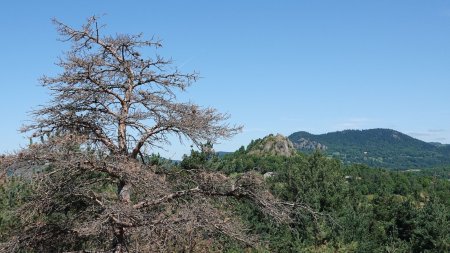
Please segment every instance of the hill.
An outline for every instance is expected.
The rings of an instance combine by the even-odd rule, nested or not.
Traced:
[[[261,139],[256,140],[251,142],[247,148],[247,153],[251,155],[263,155],[261,156],[269,155],[273,155],[289,157],[295,154],[296,150],[293,143],[286,137],[280,134],[274,135],[271,134]]]
[[[293,143],[295,148],[303,152],[310,153],[317,149],[322,151],[329,155],[340,159],[345,163],[359,163],[366,164],[370,166],[394,169],[426,168],[450,164],[450,145],[432,143],[428,143],[391,129],[370,129],[368,130],[348,130],[316,135],[302,131],[291,134],[289,138]]]

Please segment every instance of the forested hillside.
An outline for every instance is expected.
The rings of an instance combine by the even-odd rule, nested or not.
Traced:
[[[292,224],[280,226],[266,219],[250,204],[241,204],[233,207],[236,213],[244,219],[252,232],[256,232],[266,242],[266,250],[278,252],[448,252],[450,248],[450,183],[446,178],[450,172],[450,167],[440,168],[438,175],[431,170],[419,172],[405,172],[371,168],[364,165],[345,165],[339,160],[329,158],[317,152],[307,155],[300,153],[294,156],[273,155],[269,153],[254,155],[251,150],[262,148],[257,146],[267,142],[267,138],[253,141],[247,148],[243,147],[234,153],[220,158],[209,158],[200,152],[194,152],[183,160],[181,164],[182,169],[192,169],[195,164],[221,171],[231,176],[236,176],[248,171],[256,171],[263,175],[273,194],[282,200],[294,203],[305,210],[314,210],[314,212],[299,212],[294,215]]]
[[[290,135],[289,138],[294,144],[297,149],[303,152],[311,153],[317,149],[322,151],[328,155],[340,159],[345,163],[360,163],[375,167],[379,167],[393,169],[409,169],[426,168],[445,165],[450,165],[450,145],[431,143],[424,142],[394,130],[386,129],[372,129],[368,130],[348,130],[337,132],[333,132],[319,135],[315,135],[305,132],[297,132]]]
[[[264,184],[280,204],[284,203],[290,209],[294,210],[286,221],[281,222],[274,216],[269,215],[260,207],[267,204],[268,199],[255,202],[245,197],[216,199],[211,202],[215,208],[226,213],[225,219],[240,220],[232,226],[243,226],[235,231],[245,231],[240,240],[226,233],[212,234],[194,237],[186,230],[180,230],[175,238],[170,239],[171,249],[175,250],[192,249],[195,253],[201,249],[213,252],[413,252],[448,252],[450,248],[450,182],[440,177],[423,175],[412,172],[400,172],[371,168],[364,165],[345,165],[337,159],[331,159],[318,152],[308,155],[300,153],[289,155],[275,153],[268,143],[275,139],[271,136],[265,139],[255,140],[251,144],[221,158],[211,153],[194,151],[177,164],[156,156],[149,157],[146,163],[175,184],[177,190],[189,188],[189,180],[195,180],[195,174],[209,171],[210,189],[211,195],[226,185],[219,183],[227,177],[231,179],[227,184],[260,189]],[[9,176],[0,188],[0,244],[22,230],[20,215],[16,212],[24,208],[37,190],[32,180]],[[55,226],[62,226],[69,217],[56,210],[53,214],[39,218],[43,222],[49,222]],[[196,204],[197,200],[191,196],[187,195],[173,200],[177,203],[185,205]],[[71,243],[66,241],[53,241],[52,249],[67,249]],[[72,244],[72,249],[89,249],[89,238],[85,238],[78,246]],[[104,187],[96,190],[97,194],[113,196],[110,188]],[[278,137],[278,142],[272,142],[272,147],[283,146],[282,138]],[[248,174],[255,179],[259,177],[259,183],[248,179]],[[211,213],[203,213],[203,218],[210,219]],[[267,152],[254,153],[253,150],[263,150],[265,146]],[[101,180],[101,175],[93,175],[93,179]],[[227,176],[221,176],[213,173],[223,173]],[[450,168],[442,168],[448,173]]]

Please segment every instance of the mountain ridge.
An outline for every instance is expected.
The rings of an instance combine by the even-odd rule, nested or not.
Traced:
[[[360,163],[372,166],[393,169],[403,169],[431,167],[450,164],[450,145],[425,142],[395,130],[391,129],[375,128],[377,129],[355,130],[347,130],[315,135],[304,131],[295,132],[288,137],[292,142],[297,150],[308,153],[318,149],[329,155],[340,159],[345,163]]]

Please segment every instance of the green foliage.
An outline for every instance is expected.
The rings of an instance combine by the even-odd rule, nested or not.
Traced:
[[[7,237],[11,233],[16,230],[19,220],[16,216],[15,211],[23,205],[27,200],[30,196],[32,192],[32,184],[24,180],[18,178],[12,177],[6,181],[0,184],[0,242],[5,241]]]
[[[422,169],[420,170],[416,170],[408,171],[408,172],[424,176],[435,177],[450,180],[450,166],[438,166],[440,167]]]
[[[252,142],[247,149],[243,147],[234,153],[217,160],[215,168],[230,174],[253,170],[263,173],[274,172],[266,180],[272,192],[282,200],[296,203],[309,207],[318,212],[316,216],[312,215],[305,210],[297,212],[293,215],[294,222],[288,226],[277,226],[246,203],[235,206],[235,212],[245,220],[251,230],[262,237],[268,250],[274,252],[444,252],[448,251],[449,220],[448,214],[450,187],[450,182],[436,177],[428,176],[422,173],[376,169],[363,165],[344,165],[339,161],[317,152],[307,156],[300,154],[291,157],[273,156],[260,156],[247,153],[259,140]]]
[[[450,145],[438,145],[421,141],[396,131],[388,129],[372,129],[368,130],[348,130],[318,135],[314,135],[306,132],[296,132],[289,136],[289,139],[298,146],[302,141],[315,142],[327,146],[325,153],[341,160],[346,164],[358,163],[368,165],[374,167],[379,167],[393,169],[411,169],[426,168],[450,164]],[[305,147],[299,150],[309,153],[314,151]]]
[[[191,150],[191,152],[190,156],[188,156],[184,155],[182,160],[180,164],[180,167],[185,170],[196,170],[205,169],[212,170],[217,164],[218,159],[219,159],[217,155],[205,152]]]
[[[412,231],[411,241],[412,239],[412,248],[414,252],[448,252],[450,249],[450,211],[448,205],[443,204],[439,198],[432,197],[418,213],[417,218],[415,223],[416,229]]]
[[[221,157],[207,152],[193,151],[178,164],[156,155],[145,158],[146,162],[163,169],[172,171],[178,177],[169,180],[179,180],[185,174],[195,173],[198,168],[225,172],[232,178],[244,172],[253,170],[266,175],[266,181],[272,193],[282,201],[295,203],[298,207],[291,217],[293,222],[289,224],[278,224],[266,216],[250,201],[231,199],[219,205],[236,215],[247,227],[250,234],[258,236],[262,245],[256,249],[251,249],[229,238],[222,238],[217,250],[228,252],[448,252],[450,248],[450,211],[450,183],[443,175],[448,172],[448,168],[443,167],[436,170],[426,169],[419,171],[394,171],[372,168],[365,165],[346,165],[317,151],[309,155],[297,154],[289,157],[272,155],[257,155],[248,153],[259,141],[254,141],[247,148],[243,147],[234,153],[228,154]],[[33,182],[11,178],[0,186],[0,242],[13,232],[17,233],[14,212],[26,202],[33,188]],[[48,223],[59,224],[69,223],[78,210],[57,210],[42,218]],[[99,185],[94,189],[97,194],[112,194],[117,190],[109,185]],[[104,175],[85,174],[86,177],[100,178]],[[82,249],[89,241],[81,242],[78,248]],[[85,208],[80,200],[78,208]],[[76,177],[72,183],[77,184]]]

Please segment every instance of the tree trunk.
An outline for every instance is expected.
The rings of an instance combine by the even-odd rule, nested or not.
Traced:
[[[126,182],[123,180],[121,180],[118,185],[118,192],[119,200],[123,202],[124,203],[131,203],[130,190],[131,192],[131,184]]]
[[[125,229],[122,225],[118,224],[117,223],[114,229],[114,234],[115,238],[113,246],[114,250],[113,252],[116,253],[124,253],[128,252],[126,246]],[[121,180],[118,185],[118,191],[117,193],[120,201],[126,204],[130,204],[131,202],[131,198],[130,194],[131,188],[131,184],[123,180]]]
[[[126,155],[128,151],[127,149],[126,140],[126,124],[124,120],[122,118],[120,121],[119,119],[118,130],[118,142],[119,152],[120,152],[124,155]]]
[[[114,251],[112,252],[117,253],[124,253],[128,252],[126,247],[125,236],[124,228],[122,227],[117,227],[119,228],[115,228],[114,235],[115,233]]]

